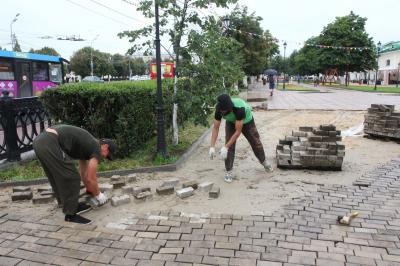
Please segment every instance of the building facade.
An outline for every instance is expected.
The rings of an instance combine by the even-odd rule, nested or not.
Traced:
[[[378,80],[381,80],[384,85],[389,85],[396,84],[400,79],[399,75],[400,61],[400,41],[395,42],[390,42],[382,46],[379,54],[378,61]]]

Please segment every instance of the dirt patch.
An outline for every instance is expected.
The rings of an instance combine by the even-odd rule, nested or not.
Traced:
[[[115,208],[108,205],[84,215],[102,224],[117,220],[135,213],[146,213],[152,211],[173,210],[191,213],[225,213],[246,215],[260,212],[269,213],[279,210],[293,198],[298,198],[316,191],[318,184],[330,184],[349,185],[363,174],[386,162],[400,154],[400,145],[393,142],[367,139],[360,136],[346,137],[343,141],[346,146],[346,153],[342,171],[284,170],[277,169],[272,173],[266,173],[263,168],[258,162],[245,138],[241,136],[238,141],[236,148],[236,157],[234,165],[234,171],[237,178],[233,183],[228,184],[223,181],[224,169],[224,162],[218,159],[210,160],[208,154],[210,138],[206,139],[198,149],[181,169],[172,173],[141,174],[136,184],[151,186],[153,191],[166,179],[176,177],[183,180],[195,179],[200,182],[207,181],[212,181],[221,188],[221,196],[217,199],[209,199],[207,193],[196,192],[192,197],[182,200],[173,195],[160,197],[155,194],[153,200],[143,203],[132,203]],[[317,126],[321,124],[332,123],[341,131],[362,124],[365,112],[345,111],[285,111],[260,111],[254,113],[255,121],[262,139],[268,159],[275,161],[275,148],[279,139],[301,126]],[[31,203],[10,203],[10,188],[0,190],[0,210],[6,211],[17,210],[23,210],[28,213],[39,209],[62,217],[61,211],[49,206],[33,207]],[[224,127],[222,127],[216,147],[221,147],[224,139]]]

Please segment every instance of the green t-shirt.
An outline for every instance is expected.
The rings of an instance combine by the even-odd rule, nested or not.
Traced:
[[[235,123],[237,119],[238,120],[244,120],[242,124],[246,124],[250,122],[253,118],[251,111],[251,106],[248,105],[243,99],[237,98],[232,98],[233,106],[233,110],[229,113],[226,115],[221,116],[228,122]]]
[[[73,159],[80,160],[88,160],[94,157],[101,160],[100,145],[97,139],[92,136],[89,132],[81,128],[73,126],[67,125],[57,125],[52,127],[58,134],[58,141],[63,151],[69,156]]]

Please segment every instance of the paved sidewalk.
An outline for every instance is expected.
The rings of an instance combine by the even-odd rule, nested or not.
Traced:
[[[114,222],[103,225],[74,226],[63,222],[51,215],[24,216],[16,214],[0,214],[0,265],[41,265],[45,264],[66,265],[190,265],[355,265],[400,266],[400,157],[358,179],[358,186],[320,186],[318,191],[309,196],[295,199],[281,212],[270,215],[260,213],[249,216],[222,214],[189,214],[178,212],[158,212],[144,215],[128,214],[124,217],[116,217]],[[350,212],[355,209],[361,213],[350,226],[337,225],[336,217]]]
[[[251,83],[249,91],[252,98],[256,94],[258,98],[267,97],[268,101],[268,109],[312,109],[335,110],[365,110],[375,103],[382,104],[391,104],[396,105],[396,109],[400,109],[400,94],[376,93],[355,91],[339,90],[325,88],[317,88],[322,90],[320,93],[314,92],[284,91],[275,90],[272,97],[269,96],[269,91],[266,86],[263,86],[261,82]]]

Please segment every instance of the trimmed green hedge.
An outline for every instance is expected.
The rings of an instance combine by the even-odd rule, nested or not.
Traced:
[[[87,83],[65,84],[53,90],[47,90],[42,94],[41,99],[45,107],[56,121],[58,123],[70,124],[84,128],[98,138],[106,137],[115,139],[118,147],[118,156],[124,157],[130,154],[156,134],[156,119],[155,115],[156,97],[156,81],[152,81],[96,83]],[[167,80],[163,82],[163,90],[166,126],[170,126],[172,118],[172,82]],[[188,118],[180,116],[178,120],[182,121]]]

